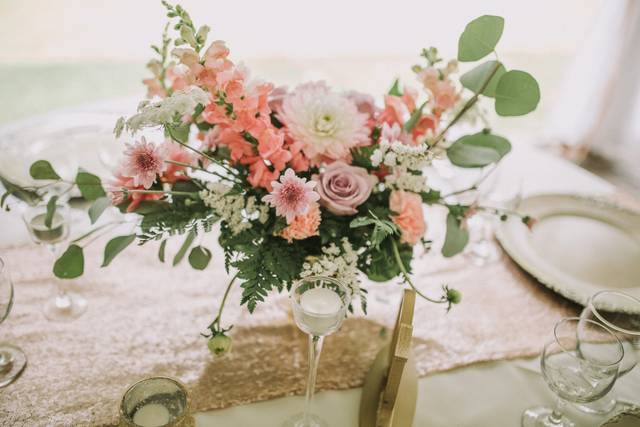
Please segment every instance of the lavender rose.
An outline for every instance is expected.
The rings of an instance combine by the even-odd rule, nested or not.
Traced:
[[[336,161],[327,166],[324,172],[318,175],[314,175],[313,179],[318,183],[316,190],[320,196],[320,204],[335,215],[353,215],[357,213],[356,208],[365,202],[369,197],[376,180],[373,176],[369,175],[365,168],[351,166],[341,161]]]

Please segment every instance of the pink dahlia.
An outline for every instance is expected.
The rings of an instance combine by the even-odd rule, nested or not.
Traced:
[[[155,182],[157,175],[162,173],[166,168],[164,149],[152,143],[148,143],[143,136],[141,140],[132,144],[127,144],[127,148],[124,153],[125,157],[122,167],[122,175],[133,178],[133,185],[137,187],[141,185],[145,188],[149,188]]]
[[[290,94],[286,95],[278,112],[278,119],[286,126],[288,133],[292,140],[303,143],[303,153],[313,161],[317,163],[323,159],[335,160],[348,158],[351,148],[368,144],[370,131],[367,125],[369,116],[358,111],[356,104],[346,96],[333,92],[323,81],[299,86]]]
[[[290,224],[296,216],[306,214],[309,208],[310,204],[319,200],[320,196],[313,190],[317,182],[307,180],[296,176],[292,168],[288,168],[283,175],[280,176],[280,180],[271,182],[272,190],[269,194],[263,197],[262,201],[269,204],[276,209],[276,215],[282,216],[286,217],[287,223]]]

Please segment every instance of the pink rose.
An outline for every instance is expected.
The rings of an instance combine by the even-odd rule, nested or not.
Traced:
[[[316,190],[320,195],[320,204],[333,214],[341,216],[348,215],[353,215],[357,213],[356,208],[365,202],[370,196],[375,180],[364,168],[351,166],[342,161],[335,161],[326,167],[325,171],[318,175],[314,175],[313,179],[318,182]]]
[[[401,241],[408,244],[413,245],[419,242],[421,238],[426,232],[426,226],[422,206],[422,201],[419,195],[415,193],[400,190],[392,192],[390,198],[390,209],[396,214],[391,217],[393,222],[401,229]]]

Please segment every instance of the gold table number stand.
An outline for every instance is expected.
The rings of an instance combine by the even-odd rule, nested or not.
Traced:
[[[367,375],[364,383],[360,405],[359,422],[359,427],[408,427],[412,426],[415,413],[417,397],[417,372],[414,360],[411,353],[412,328],[416,293],[412,290],[405,290],[401,304],[397,320],[390,343],[381,349]]]

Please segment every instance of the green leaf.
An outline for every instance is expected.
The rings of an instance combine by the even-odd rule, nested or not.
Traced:
[[[412,130],[416,125],[422,116],[422,112],[427,103],[426,100],[421,106],[413,111],[410,117],[404,125],[404,131],[407,132],[411,132]]]
[[[102,186],[100,178],[92,174],[82,170],[78,170],[75,181],[83,197],[84,198],[89,201],[93,201],[105,196],[107,195]]]
[[[58,258],[54,264],[53,271],[55,276],[62,279],[71,279],[76,278],[82,275],[84,270],[84,258],[83,249],[79,246],[74,244],[69,246],[59,259]]]
[[[47,203],[46,208],[46,214],[44,223],[47,228],[51,229],[53,220],[57,206],[57,204],[58,196],[52,196]]]
[[[194,240],[196,235],[194,231],[190,231],[187,235],[184,242],[177,253],[176,254],[173,261],[173,266],[176,266],[181,261]]]
[[[166,124],[165,129],[167,133],[171,138],[184,144],[188,142],[189,135],[191,126],[188,122],[187,124],[175,125]]]
[[[445,241],[442,250],[442,255],[445,257],[451,257],[461,252],[467,244],[469,239],[469,232],[465,229],[461,228],[461,222],[451,213],[449,213],[446,222],[446,232]]]
[[[161,242],[158,254],[158,259],[159,257],[160,262],[164,263],[165,261],[165,254],[167,241],[166,239]]]
[[[386,239],[377,250],[371,251],[371,263],[363,269],[369,279],[373,281],[380,282],[388,281],[399,275],[401,271],[394,257],[391,239]],[[400,256],[406,270],[409,272],[411,271],[410,265],[413,254],[413,250],[411,246],[397,243]]]
[[[402,93],[400,87],[399,79],[397,77],[388,93],[388,95],[398,96],[402,96]]]
[[[200,270],[204,270],[208,265],[211,259],[212,255],[210,250],[202,246],[195,246],[191,251],[189,255],[188,260],[191,266],[195,269]]]
[[[440,191],[439,191],[431,189],[427,192],[424,192],[420,193],[421,198],[423,203],[428,204],[432,204],[439,201],[441,197],[441,195]]]
[[[464,136],[453,143],[447,150],[447,154],[450,160],[454,165],[467,168],[482,167],[498,161],[511,150],[511,144],[505,138],[487,133],[481,132],[476,134]]]
[[[105,209],[111,205],[111,201],[109,197],[102,197],[97,199],[96,199],[89,209],[88,214],[90,218],[91,224],[94,224],[99,218],[105,210]]]
[[[62,178],[58,175],[55,171],[49,162],[45,160],[38,160],[31,165],[29,171],[31,177],[37,180],[58,180]]]
[[[458,60],[464,62],[475,61],[480,59],[492,52],[500,39],[504,28],[504,18],[497,16],[485,15],[471,21],[466,27],[459,39],[458,46]]]
[[[488,97],[495,97],[496,88],[500,79],[506,72],[505,67],[499,61],[492,60],[479,65],[461,76],[460,81],[463,86],[475,93],[479,93],[481,89],[492,73],[494,73],[489,82],[481,93]],[[496,67],[498,67],[495,72]]]
[[[512,70],[505,73],[500,79],[496,88],[495,95],[495,109],[498,114],[502,116],[516,116],[526,114],[536,109],[540,99],[540,90],[537,81],[529,74],[523,71],[517,70]]]
[[[365,226],[372,224],[373,224],[377,221],[373,218],[371,217],[359,216],[361,217],[357,217],[351,221],[349,225],[351,229],[352,228],[357,228]]]
[[[102,267],[108,266],[116,256],[132,243],[135,239],[137,235],[133,234],[132,235],[120,236],[114,238],[109,241],[105,247],[104,256]]]

